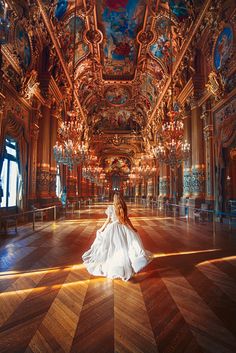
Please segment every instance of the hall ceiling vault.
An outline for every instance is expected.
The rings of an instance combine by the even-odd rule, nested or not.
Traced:
[[[35,44],[33,40],[37,37],[38,44],[34,54],[40,56],[40,52],[46,46],[48,50],[49,73],[52,81],[51,85],[60,92],[60,113],[65,116],[71,102],[73,82],[74,26],[76,35],[75,44],[75,91],[76,105],[79,117],[84,122],[86,135],[89,139],[91,147],[102,160],[116,156],[128,158],[131,163],[143,153],[148,144],[155,140],[156,131],[163,116],[163,110],[167,109],[170,102],[170,69],[172,61],[174,74],[180,68],[185,71],[185,77],[189,76],[189,71],[193,70],[193,57],[190,53],[191,40],[199,29],[205,15],[209,8],[211,0],[176,1],[172,0],[63,0],[40,0],[22,1],[9,1],[9,6],[24,17],[29,33],[34,33],[31,45]],[[174,93],[177,99],[180,89],[177,75],[174,79]],[[3,46],[2,50],[6,57],[8,48]],[[48,94],[43,94],[43,83],[41,83],[42,94],[45,100]],[[20,74],[20,68],[15,65]]]

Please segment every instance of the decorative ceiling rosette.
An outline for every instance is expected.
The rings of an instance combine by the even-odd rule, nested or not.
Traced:
[[[154,34],[153,32],[149,30],[150,31],[142,31],[138,34],[137,39],[137,41],[141,44],[145,45],[145,46],[152,42],[154,38]]]

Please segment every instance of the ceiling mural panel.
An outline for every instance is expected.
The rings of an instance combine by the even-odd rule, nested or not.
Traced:
[[[128,88],[119,86],[120,87],[115,86],[111,86],[106,90],[105,95],[106,100],[109,104],[116,105],[123,105],[127,103],[127,102],[130,98],[130,92]]]
[[[110,80],[129,80],[133,79],[137,63],[138,45],[136,38],[137,34],[142,28],[145,11],[145,0],[101,0],[97,2],[97,11],[98,27],[102,32],[104,37],[100,47],[103,69],[103,78]]]
[[[170,8],[173,15],[174,15],[181,21],[185,20],[189,15],[192,10],[193,5],[193,1],[192,0],[188,1],[184,0],[162,0],[162,3],[169,3]]]
[[[157,99],[158,97],[158,91],[157,86],[158,88],[158,83],[151,73],[146,72],[144,75],[143,73],[142,82],[143,80],[141,88],[142,89],[142,93],[145,97],[147,105],[147,109],[149,110],[149,109],[154,107]]]
[[[29,37],[27,33],[23,27],[19,24],[17,24],[15,30],[15,43],[18,56],[21,66],[26,70],[29,66],[31,62],[31,49]]]
[[[171,21],[171,28],[170,25],[170,19],[165,16],[160,16],[156,21],[155,25],[155,29],[156,35],[154,42],[150,46],[150,52],[153,58],[159,60],[166,69],[170,68],[171,58],[174,63],[178,50],[178,45],[176,36],[173,32],[175,23]],[[172,35],[172,43],[171,45],[170,35]]]
[[[65,14],[67,10],[68,6],[68,1],[66,0],[59,0],[56,5],[54,14],[57,19],[57,20],[61,20],[62,18]]]
[[[85,43],[83,39],[83,35],[85,30],[85,24],[84,20],[80,17],[76,15],[76,22],[74,16],[73,16],[68,19],[65,27],[60,39],[63,54],[66,62],[69,63],[70,69],[71,69],[73,59],[74,43],[74,26],[76,26],[76,41],[75,62],[76,64],[83,58],[88,54],[89,50],[87,43]]]
[[[226,62],[230,56],[233,48],[233,32],[231,28],[232,27],[225,27],[221,32],[218,37],[216,43],[214,50],[214,65],[217,71],[218,70],[226,63]]]
[[[103,163],[104,169],[106,173],[117,174],[126,174],[130,173],[131,167],[131,163],[129,159],[125,157],[108,157],[103,160]]]
[[[95,130],[102,130],[108,131],[121,130],[125,130],[129,132],[133,130],[140,130],[140,126],[138,122],[136,120],[136,115],[134,111],[130,109],[130,110],[123,108],[118,109],[116,108],[112,108],[108,110],[106,109],[102,109],[97,113],[94,115],[93,122]]]

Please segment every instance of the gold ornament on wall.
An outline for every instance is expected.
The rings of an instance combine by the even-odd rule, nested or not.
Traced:
[[[39,89],[39,83],[37,80],[38,76],[37,78],[38,73],[34,70],[33,70],[25,76],[22,81],[21,94],[26,100],[31,100],[34,95],[36,94]]]
[[[236,148],[232,148],[230,151],[230,156],[232,160],[236,160]]]
[[[218,74],[214,71],[213,71],[209,74],[208,79],[208,83],[205,85],[207,89],[210,93],[212,93],[216,100],[219,100],[223,97],[225,93],[225,83],[223,78],[221,74],[219,72]]]

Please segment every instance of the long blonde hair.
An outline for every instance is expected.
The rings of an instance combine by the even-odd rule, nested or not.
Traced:
[[[127,207],[126,203],[122,195],[120,194],[114,194],[114,199],[113,197],[115,213],[118,219],[121,224],[124,224],[130,227],[134,230],[136,231],[136,230],[133,226],[128,216]]]

